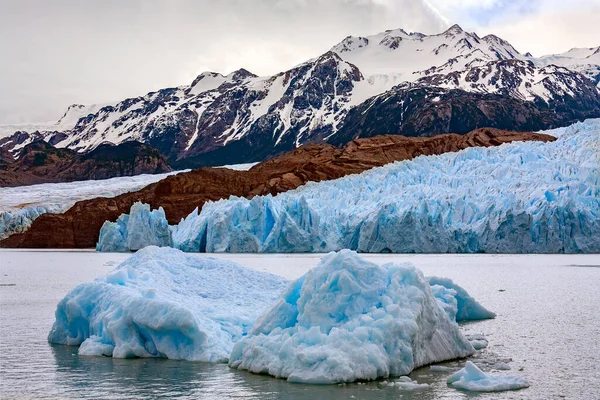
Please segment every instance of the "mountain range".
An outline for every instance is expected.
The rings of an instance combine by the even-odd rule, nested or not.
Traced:
[[[212,72],[203,72],[189,85],[164,89],[109,105],[71,106],[57,124],[17,127],[13,126],[0,128],[0,148],[17,159],[24,146],[41,139],[57,147],[87,153],[106,143],[118,144],[129,141],[138,141],[153,147],[165,156],[174,169],[258,161],[278,155],[308,143],[323,142],[342,145],[356,138],[387,134],[427,137],[446,132],[466,133],[480,127],[531,131],[567,125],[575,121],[600,116],[600,47],[573,49],[565,53],[537,58],[517,51],[510,43],[494,35],[480,37],[455,25],[441,34],[427,35],[396,29],[365,37],[348,36],[325,53],[290,69],[271,76],[258,76],[242,68],[227,75]]]

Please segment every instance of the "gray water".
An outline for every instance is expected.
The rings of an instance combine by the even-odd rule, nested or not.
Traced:
[[[451,277],[487,307],[498,314],[496,319],[463,325],[465,332],[485,333],[490,344],[472,360],[486,370],[497,361],[507,362],[513,370],[504,372],[524,375],[531,384],[530,388],[512,392],[477,394],[458,391],[447,386],[446,381],[449,372],[433,373],[426,367],[412,372],[411,378],[431,386],[427,391],[408,393],[393,387],[385,387],[379,382],[326,386],[292,384],[282,380],[229,369],[226,365],[155,359],[119,359],[78,356],[76,347],[49,345],[46,338],[54,319],[55,304],[73,287],[111,270],[128,255],[87,252],[64,252],[0,251],[0,398],[83,398],[106,399],[114,398],[275,399],[457,399],[474,397],[484,399],[600,399],[600,313],[597,308],[600,303],[600,255],[559,256],[537,255],[414,255],[410,256],[390,255],[366,256],[377,262],[411,261],[427,274]],[[220,255],[249,267],[279,273],[289,278],[299,276],[318,262],[320,255]],[[463,365],[465,359],[443,364],[457,369]]]

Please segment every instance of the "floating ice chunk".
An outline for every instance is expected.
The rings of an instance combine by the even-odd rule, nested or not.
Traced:
[[[431,366],[430,367],[430,371],[433,372],[451,372],[455,370],[454,368],[446,366],[438,365],[433,365]]]
[[[365,260],[352,251],[343,250],[325,256],[319,265],[289,285],[275,304],[258,318],[249,334],[234,346],[229,363],[231,367],[288,379],[295,382],[322,383],[351,382],[357,380],[372,380],[383,377],[404,375],[423,365],[471,355],[475,351],[460,331],[457,325],[439,305],[422,273],[409,264],[387,264],[380,266]]]
[[[530,387],[526,379],[520,376],[513,376],[485,373],[478,368],[474,363],[467,361],[466,366],[449,377],[447,381],[452,387],[463,390],[485,392],[513,390]]]
[[[488,345],[488,341],[485,336],[485,335],[478,333],[474,334],[464,334],[467,339],[476,350],[480,350],[487,347]]]
[[[66,295],[57,306],[55,322],[48,338],[51,343],[81,345],[79,352],[83,355],[105,355],[119,358],[134,357],[156,357],[217,362],[227,362],[233,344],[245,335],[254,321],[280,294],[288,282],[277,276],[244,268],[232,262],[185,254],[178,250],[151,246],[139,251],[106,276],[78,286]]]
[[[448,305],[447,313],[455,306],[451,296],[455,297],[457,310],[455,317],[455,321],[461,321],[487,319],[494,318],[496,314],[489,311],[471,297],[465,289],[455,283],[451,279],[432,276],[427,278],[431,286],[434,293],[439,300]],[[435,288],[436,284],[452,291],[450,292],[445,292],[439,288]]]
[[[173,246],[170,229],[162,206],[156,210],[150,211],[150,206],[136,201],[132,206],[130,210],[130,214],[122,214],[115,223],[107,221],[102,226],[98,243],[97,244],[96,251],[117,252],[135,251],[150,245],[163,246]]]

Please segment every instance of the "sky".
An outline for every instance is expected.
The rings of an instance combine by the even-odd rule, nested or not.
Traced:
[[[258,75],[267,75],[282,71],[321,54],[349,35],[367,35],[397,28],[429,34],[439,33],[454,23],[482,35],[493,33],[507,40],[522,53],[529,51],[535,55],[564,52],[573,47],[591,47],[600,45],[600,0],[256,0],[0,0],[0,124],[7,124],[58,120],[69,104],[89,104],[114,102],[162,88],[188,84],[202,71],[227,73],[243,67]]]

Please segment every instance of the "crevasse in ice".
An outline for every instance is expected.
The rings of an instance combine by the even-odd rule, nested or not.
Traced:
[[[272,303],[286,286],[287,281],[277,276],[244,268],[232,262],[190,255],[175,249],[151,246],[139,251],[110,273],[90,283],[81,284],[66,295],[57,306],[56,319],[48,338],[52,344],[80,345],[79,353],[83,355],[106,355],[118,358],[137,357],[158,357],[199,361],[226,362],[234,342],[246,334],[258,315]]]
[[[174,246],[188,252],[324,252],[346,248],[364,252],[420,252],[559,253],[600,252],[600,118],[545,132],[559,137],[554,143],[520,142],[489,148],[473,148],[437,156],[422,156],[410,161],[398,162],[332,181],[313,183],[276,196],[257,196],[250,200],[235,197],[205,204],[200,213],[196,210],[173,229]]]
[[[234,345],[229,362],[230,367],[263,373],[297,382],[326,384],[404,375],[421,366],[445,360],[473,355],[474,350],[457,325],[434,296],[427,281],[419,270],[408,264],[387,264],[380,266],[365,260],[352,251],[343,250],[324,257],[320,264],[290,284],[273,306],[259,317],[248,335]]]
[[[13,209],[0,212],[0,239],[5,238],[15,233],[21,233],[27,230],[35,219],[41,215],[47,213],[59,213],[64,211],[64,207],[58,204],[49,204],[47,205],[36,205],[18,209]]]
[[[134,251],[151,245],[162,246],[173,246],[173,242],[171,236],[171,232],[162,207],[156,210],[150,211],[150,205],[135,202],[130,209],[130,214],[123,214],[114,222],[106,221],[101,228],[99,239],[96,250],[100,251],[113,252]]]

